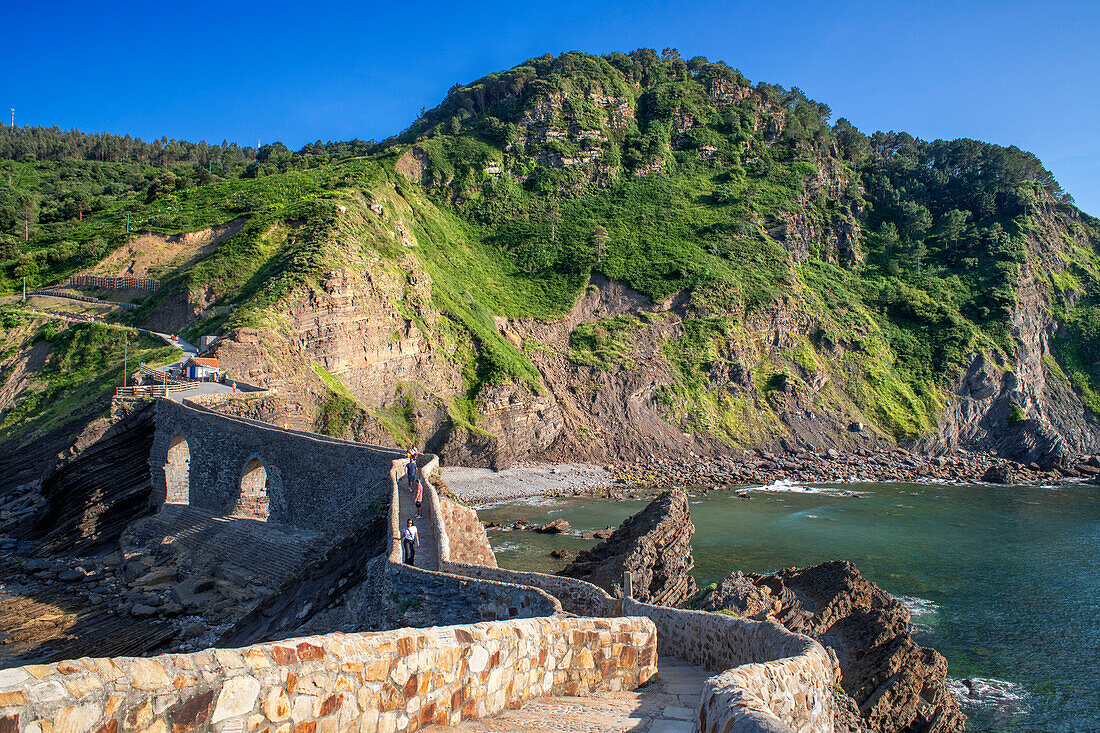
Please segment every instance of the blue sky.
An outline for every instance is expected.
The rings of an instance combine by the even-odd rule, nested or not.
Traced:
[[[707,2],[615,2],[562,0],[540,3],[309,3],[295,2],[71,3],[6,1],[0,31],[0,108],[16,107],[16,122],[136,135],[250,144],[280,140],[295,149],[312,140],[381,139],[404,129],[422,108],[435,106],[453,83],[469,81],[541,54],[575,50],[599,53],[674,46],[686,58],[697,55],[728,62],[752,80],[796,86],[863,130],[904,130],[927,139],[967,137],[1024,148],[1037,154],[1086,212],[1100,214],[1100,2]]]

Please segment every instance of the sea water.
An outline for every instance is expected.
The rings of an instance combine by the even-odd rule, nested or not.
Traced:
[[[784,482],[749,489],[750,499],[741,499],[732,491],[688,492],[696,533],[692,542],[697,583],[702,587],[736,570],[762,572],[838,559],[851,559],[865,576],[910,608],[916,641],[935,648],[948,658],[950,682],[970,720],[968,731],[1100,731],[1100,487],[1076,484],[1049,487],[870,483],[804,485]],[[596,544],[579,533],[614,525],[644,507],[650,497],[621,500],[582,498],[509,503],[480,508],[481,519],[509,525],[521,518],[537,525],[560,517],[571,523],[569,534],[547,535],[517,531],[489,531],[501,567],[553,572],[568,561],[549,558],[552,549],[566,549],[572,554]]]

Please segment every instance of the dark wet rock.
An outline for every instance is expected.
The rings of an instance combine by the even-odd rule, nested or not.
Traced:
[[[699,601],[699,606],[708,610],[726,609],[760,618],[772,618],[793,631],[809,635],[834,651],[840,665],[842,690],[856,703],[864,725],[876,733],[901,733],[911,731],[950,733],[963,730],[966,718],[947,686],[947,660],[933,649],[916,644],[910,634],[910,614],[904,605],[861,576],[853,564],[840,560],[806,568],[792,568],[768,575],[734,573]],[[841,711],[842,716],[852,707],[844,704]],[[857,730],[838,726],[837,730]]]
[[[622,597],[623,574],[627,572],[631,574],[634,598],[642,601],[662,605],[676,605],[695,595],[696,585],[690,573],[694,565],[690,543],[694,530],[688,509],[687,495],[682,491],[669,491],[661,494],[644,509],[626,520],[609,538],[592,549],[579,552],[575,561],[561,571],[561,575],[586,580],[603,588],[616,597]]]
[[[150,606],[140,603],[135,603],[130,610],[130,614],[135,618],[148,618],[156,615],[156,609]]]
[[[556,519],[548,523],[534,529],[535,532],[547,534],[556,534],[567,531],[569,528],[569,524],[567,521],[560,519]]]

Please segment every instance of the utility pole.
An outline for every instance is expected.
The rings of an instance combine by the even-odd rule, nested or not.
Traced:
[[[25,304],[26,300],[26,276],[24,276],[23,279],[23,301]]]
[[[124,334],[124,375],[124,387],[128,386],[128,365],[127,367],[128,359],[128,330]]]
[[[126,234],[129,234],[130,230],[130,212],[127,212],[126,217]]]

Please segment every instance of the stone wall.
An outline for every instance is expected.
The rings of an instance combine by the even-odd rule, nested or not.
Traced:
[[[278,394],[278,390],[273,388],[261,388],[244,386],[239,383],[237,393],[229,392],[219,392],[202,394],[186,397],[181,400],[184,404],[202,407],[208,407],[223,404],[235,400],[248,400],[264,398]]]
[[[583,616],[613,616],[619,614],[619,605],[609,594],[591,583],[575,579],[533,572],[525,572],[498,568],[484,528],[473,509],[461,505],[440,495],[436,485],[429,485],[424,488],[428,520],[436,534],[440,571],[472,579],[492,581],[520,587],[539,589],[559,601],[561,610]]]
[[[373,502],[386,499],[391,461],[401,453],[397,449],[366,445],[305,432],[281,429],[266,423],[214,413],[206,409],[165,400],[157,400],[156,432],[149,458],[153,486],[152,501],[155,506],[169,501],[192,504],[216,514],[246,516],[336,534],[354,528],[357,518]],[[251,472],[259,464],[263,472]]]
[[[624,598],[623,613],[649,617],[657,627],[660,650],[720,674],[707,680],[701,697],[696,729],[708,733],[790,730],[799,733],[833,733],[833,673],[828,654],[821,645],[806,636],[792,633],[773,621],[750,621],[722,614],[655,606]]]
[[[224,733],[261,730],[324,733],[349,730],[398,732],[413,731],[429,723],[448,724],[498,713],[534,697],[632,689],[649,681],[656,673],[657,651],[654,625],[645,618],[590,619],[558,617],[437,628],[308,637],[232,650],[220,649],[150,658],[86,659],[0,670],[0,730],[4,733],[86,733],[214,731]]]
[[[447,572],[465,577],[497,581],[540,589],[558,599],[564,611],[578,615],[599,617],[619,615],[620,609],[619,602],[602,589],[588,582],[566,577],[530,572],[455,563],[448,563],[445,568]]]
[[[447,547],[440,547],[440,563],[457,563],[494,568],[498,567],[485,530],[475,510],[438,494],[436,487],[432,486],[427,500],[429,508],[428,520],[442,524],[443,534],[437,535],[448,539]]]

